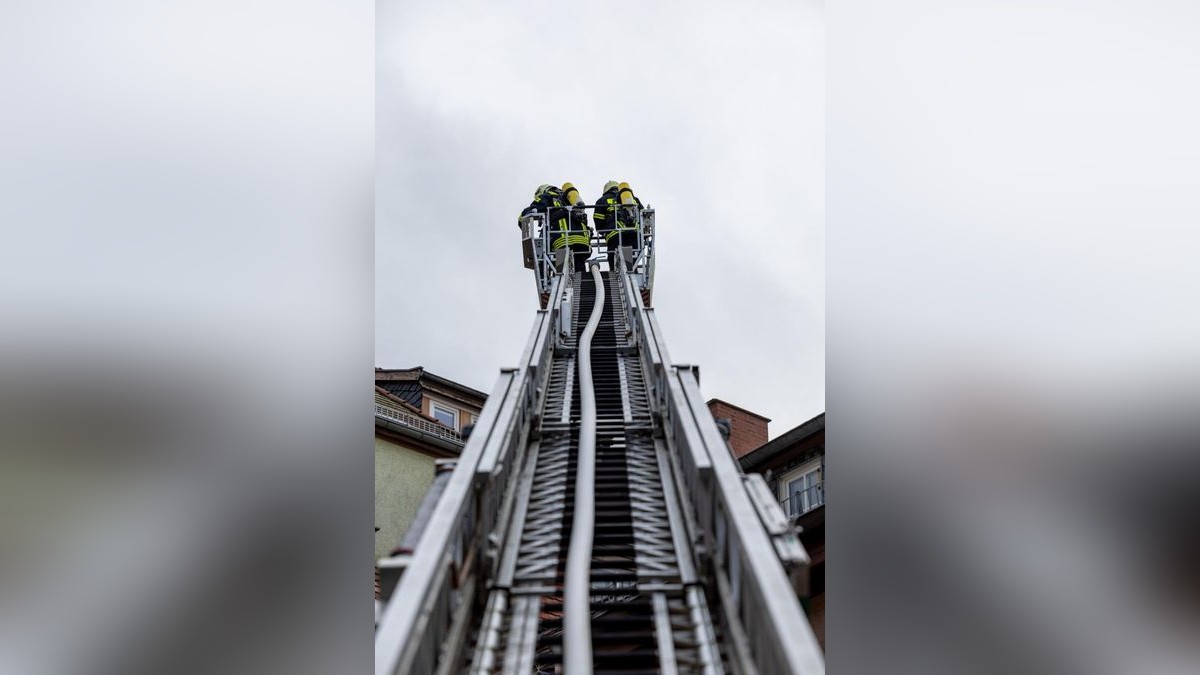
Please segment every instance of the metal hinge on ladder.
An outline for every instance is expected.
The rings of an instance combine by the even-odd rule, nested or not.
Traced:
[[[779,558],[792,583],[793,588],[799,596],[806,597],[809,593],[809,576],[811,560],[798,538],[799,528],[794,525],[785,514],[761,475],[757,474],[748,474],[743,476],[743,483],[762,524],[769,535]]]

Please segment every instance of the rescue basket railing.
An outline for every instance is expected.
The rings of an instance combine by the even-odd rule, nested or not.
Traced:
[[[583,205],[574,207],[562,207],[572,227],[565,231],[551,224],[550,212],[560,209],[546,209],[528,214],[520,218],[524,264],[526,268],[534,270],[537,289],[543,296],[549,292],[553,277],[565,271],[587,271],[576,269],[570,246],[565,243],[572,236],[587,235],[591,251],[588,258],[609,250],[610,240],[602,233],[595,231],[593,227],[576,228],[571,213],[593,211],[595,206]],[[618,206],[618,213],[632,214],[632,225],[621,226],[614,222],[614,230],[636,232],[636,247],[630,247],[633,260],[632,271],[637,276],[639,288],[649,291],[652,286],[654,266],[654,209],[647,207]],[[554,243],[562,237],[564,244],[555,250]]]

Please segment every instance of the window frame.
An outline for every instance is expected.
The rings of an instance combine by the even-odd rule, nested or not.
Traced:
[[[802,472],[787,480],[784,486],[786,491],[784,498],[788,505],[788,516],[799,516],[810,512],[824,505],[824,499],[823,490],[819,490],[820,499],[818,503],[812,493],[814,488],[823,487],[823,462],[819,462]],[[814,478],[811,485],[804,486],[804,482],[812,475]],[[794,491],[792,486],[799,482],[801,486],[800,491]],[[794,503],[798,494],[800,499]]]
[[[460,430],[459,425],[460,417],[459,410],[430,399],[430,415],[440,423],[452,429],[456,432]],[[445,413],[449,413],[453,419],[453,424],[447,424],[437,416],[439,410]]]

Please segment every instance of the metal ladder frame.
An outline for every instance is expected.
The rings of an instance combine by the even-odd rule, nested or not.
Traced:
[[[736,670],[745,673],[824,673],[824,656],[799,603],[792,600],[794,584],[785,571],[776,546],[746,488],[740,471],[701,395],[695,367],[672,365],[654,309],[645,307],[627,272],[623,284],[628,323],[634,332],[654,408],[662,415],[662,426],[677,475],[695,517],[693,539],[718,590],[720,620],[731,640]]]
[[[780,560],[780,550],[799,547],[792,534],[769,530],[763,525],[777,515],[752,500],[743,477],[702,398],[694,367],[672,365],[653,309],[644,306],[640,290],[647,277],[623,271],[618,272],[626,319],[638,348],[652,410],[657,412],[670,458],[669,467],[684,504],[686,534],[698,553],[697,585],[690,593],[704,593],[699,584],[706,582],[716,601],[710,605],[726,636],[730,664],[737,673],[824,673],[824,657],[798,602],[793,600],[793,583]],[[470,621],[479,613],[484,581],[496,574],[519,483],[514,474],[522,465],[531,429],[536,425],[561,328],[560,312],[569,282],[561,275],[554,275],[547,309],[539,311],[518,368],[503,369],[435,510],[376,628],[375,671],[378,675],[444,672],[460,659]],[[706,661],[710,672],[721,669],[715,643]],[[808,563],[801,547],[791,562]]]

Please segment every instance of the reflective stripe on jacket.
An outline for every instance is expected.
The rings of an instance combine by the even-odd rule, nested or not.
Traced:
[[[569,245],[582,245],[590,248],[590,237],[586,234],[561,234],[553,240],[551,246],[552,250],[557,250]]]

